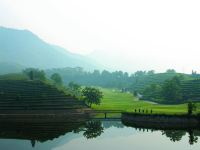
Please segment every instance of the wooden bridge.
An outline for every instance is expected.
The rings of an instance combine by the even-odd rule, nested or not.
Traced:
[[[100,114],[104,114],[104,119],[120,119],[121,117],[121,113],[124,111],[120,110],[93,110],[88,113],[90,113],[96,115]],[[108,117],[108,114],[120,114],[120,117],[116,118],[118,117]]]

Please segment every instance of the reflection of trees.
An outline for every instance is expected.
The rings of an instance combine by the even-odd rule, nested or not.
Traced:
[[[189,144],[192,145],[195,143],[197,143],[198,139],[198,137],[194,135],[194,131],[190,130],[188,131],[189,137]]]
[[[36,141],[35,140],[31,140],[31,143],[32,147],[35,147]]]
[[[182,137],[186,134],[186,131],[174,130],[164,130],[166,131],[162,131],[162,135],[166,135],[166,137],[170,138],[170,140],[174,142],[179,141],[183,138]]]
[[[171,141],[176,142],[176,141],[180,141],[182,138],[186,133],[187,131],[189,135],[189,144],[192,145],[195,143],[197,143],[198,139],[197,135],[196,137],[193,130],[184,131],[176,130],[164,130],[166,131],[162,131],[162,135],[166,135],[166,137],[169,137]]]
[[[100,121],[90,121],[86,123],[83,135],[88,139],[95,138],[101,135],[102,132],[103,134],[103,129],[102,125]]]

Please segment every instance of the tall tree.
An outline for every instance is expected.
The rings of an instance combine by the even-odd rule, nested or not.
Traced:
[[[167,101],[176,103],[177,102],[181,100],[182,100],[182,92],[181,88],[180,83],[181,82],[179,77],[177,76],[173,77],[171,80],[167,80],[163,85],[162,88],[162,92],[163,98]]]
[[[81,85],[80,85],[76,83],[71,81],[68,85],[69,88],[73,91],[77,91],[81,89]]]
[[[196,104],[191,101],[189,101],[187,106],[188,110],[188,115],[192,115],[193,111],[197,110],[196,109]]]
[[[62,85],[63,83],[61,76],[57,73],[55,73],[50,76],[52,77],[50,77],[53,82],[57,85]]]
[[[41,70],[34,68],[28,68],[24,70],[23,69],[23,73],[27,76],[28,76],[30,80],[42,80],[42,81],[46,80],[45,72],[42,70]]]

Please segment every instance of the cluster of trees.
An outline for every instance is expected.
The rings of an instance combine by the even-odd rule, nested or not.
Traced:
[[[164,135],[170,139],[170,140],[174,142],[181,141],[182,137],[186,135],[186,133],[188,133],[189,141],[188,141],[190,145],[194,145],[193,144],[198,142],[198,134],[199,136],[198,132],[194,131],[190,129],[186,131],[182,130],[164,130],[162,131],[162,135]]]
[[[192,75],[191,73],[192,77],[196,78],[200,78],[200,74],[197,73],[197,71],[192,70]]]
[[[44,71],[42,70],[41,70],[34,68],[29,68],[25,69],[22,71],[24,75],[25,74],[27,76],[29,80],[35,80],[46,81],[48,80]],[[61,76],[57,73],[53,73],[55,74],[52,74],[49,81],[51,81],[55,84],[58,85],[62,85],[63,83]]]
[[[88,72],[84,70],[85,69],[79,67],[75,68],[71,68],[67,67],[69,68],[56,69],[46,70],[47,75],[50,76],[55,72],[60,74],[63,79],[63,83],[67,84],[71,81],[75,82],[81,85],[88,86],[99,86],[109,88],[128,89],[129,91],[135,89],[139,89],[145,85],[153,82],[157,83],[158,82],[162,82],[176,75],[176,71],[172,69],[168,69],[165,73],[156,74],[154,70],[146,71],[137,71],[134,73],[130,74],[126,72],[118,71],[111,72],[106,70],[101,71],[97,70],[95,70],[92,72]]]
[[[142,91],[143,99],[146,99],[154,101],[169,103],[179,103],[185,101],[184,96],[183,98],[183,93],[182,89],[181,82],[184,81],[184,76],[180,75],[177,75],[172,78],[173,79],[167,80],[162,84],[153,84],[149,85]]]
[[[23,69],[23,74],[24,74],[31,80],[38,80],[45,81],[46,80],[46,76],[44,71],[42,70],[37,69],[33,68],[28,68],[24,70]]]
[[[95,70],[92,72],[88,72],[83,70],[83,68],[78,67],[76,68],[71,68],[57,69],[47,70],[46,73],[50,76],[54,73],[56,72],[60,74],[63,79],[65,84],[67,84],[72,81],[77,83],[81,85],[90,86],[94,86],[109,87],[120,88],[127,87],[130,81],[130,77],[128,73],[126,72],[119,71],[111,72],[105,70],[103,71]]]
[[[176,76],[170,80],[167,81],[163,84],[161,94],[165,101],[166,100],[172,102],[180,102],[182,99],[181,83],[181,78],[180,76]]]
[[[50,78],[54,83],[54,84],[59,85],[61,85],[59,86],[63,85],[63,81],[61,77],[58,73],[53,73],[55,74],[52,74]]]

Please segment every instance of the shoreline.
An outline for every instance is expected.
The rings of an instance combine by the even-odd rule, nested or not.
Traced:
[[[186,115],[174,115],[156,114],[142,114],[126,113],[122,113],[122,122],[126,125],[130,126],[139,127],[158,129],[196,129],[200,129],[200,116],[194,115],[190,116]]]

